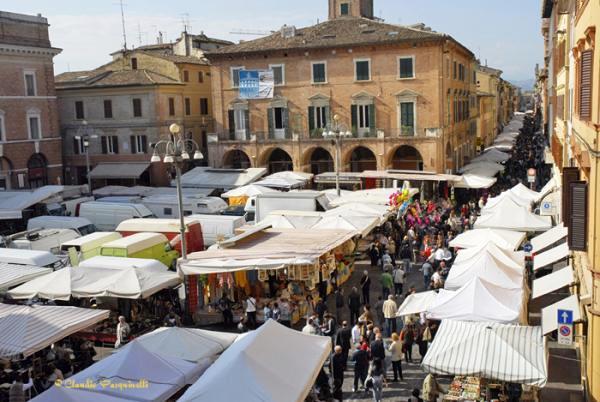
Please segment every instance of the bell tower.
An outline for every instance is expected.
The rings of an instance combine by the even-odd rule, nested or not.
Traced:
[[[329,20],[346,17],[360,17],[372,19],[374,18],[374,0],[328,0],[329,4]]]

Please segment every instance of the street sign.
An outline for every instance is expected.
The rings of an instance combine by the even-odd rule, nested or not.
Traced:
[[[530,168],[527,172],[527,178],[529,183],[535,183],[536,177],[536,169]]]
[[[572,325],[568,324],[560,324],[558,327],[558,343],[562,345],[572,345],[573,341],[573,336]]]
[[[529,243],[527,243],[523,246],[523,250],[527,253],[531,253],[531,252],[533,248],[532,244],[528,242]]]
[[[567,310],[559,309],[558,308],[557,313],[558,324],[565,324],[572,325],[573,323],[573,311],[571,310]]]

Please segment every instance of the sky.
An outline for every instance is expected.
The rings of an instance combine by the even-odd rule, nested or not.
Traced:
[[[406,25],[422,22],[439,32],[447,33],[466,46],[485,64],[503,71],[503,77],[513,82],[533,79],[535,63],[541,63],[543,55],[543,43],[540,31],[541,23],[541,8],[539,0],[375,0],[375,14],[389,23]],[[155,43],[160,30],[169,41],[178,37],[186,22],[189,32],[196,33],[202,31],[209,36],[233,41],[250,40],[258,36],[231,33],[239,30],[264,32],[278,29],[284,24],[302,27],[327,19],[327,0],[171,0],[167,1],[147,0],[124,0],[125,29],[128,47]],[[110,61],[109,54],[123,47],[122,25],[119,0],[22,0],[16,1],[0,0],[0,10],[30,14],[40,13],[49,20],[52,45],[64,50],[55,59],[55,73],[91,69]]]

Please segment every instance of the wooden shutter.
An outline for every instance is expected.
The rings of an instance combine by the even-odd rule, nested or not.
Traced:
[[[289,128],[289,109],[287,108],[283,108],[282,113],[282,119],[283,127],[285,130],[286,139],[288,136],[290,131]]]
[[[245,110],[244,113],[244,117],[245,123],[244,128],[245,126],[245,139],[249,139],[250,130],[249,115],[250,117],[249,110]]]
[[[77,138],[73,138],[73,153],[76,155],[80,153],[79,142]]]
[[[107,148],[108,138],[110,138],[106,136],[102,136],[101,139],[102,154],[107,154],[108,152],[108,146]]]
[[[375,105],[371,103],[368,107],[369,119],[369,130],[372,134],[376,132],[376,118]]]
[[[324,129],[326,128],[328,123],[332,120],[331,115],[331,111],[329,106],[325,106],[324,109],[323,123]]]
[[[571,199],[570,188],[570,183],[575,182],[579,180],[579,172],[578,168],[572,167],[564,167],[562,177],[562,213],[563,221],[566,228],[570,226]]]
[[[147,153],[147,137],[148,136],[144,135],[142,137],[142,151],[143,153]]]
[[[316,107],[310,106],[308,108],[308,119],[309,135],[312,134],[312,133],[315,128],[315,118],[314,114],[315,108]]]
[[[267,111],[268,131],[269,137],[273,139],[274,133],[274,108],[268,108]]]
[[[593,51],[589,49],[582,52],[580,61],[579,91],[579,115],[582,120],[588,120],[591,118],[592,98]]]
[[[588,208],[588,183],[580,181],[570,182],[570,192],[571,196],[570,205],[570,223],[568,227],[568,245],[571,250],[582,251],[587,251],[587,222],[588,216],[587,212]]]
[[[358,114],[357,105],[351,105],[351,121],[352,131],[355,132],[357,131],[358,125]]]
[[[113,151],[114,154],[118,154],[119,152],[119,141],[118,136],[112,136],[111,139],[112,139]]]
[[[132,136],[134,135],[130,136],[131,152],[133,154],[137,153],[136,138],[136,136]]]
[[[229,132],[230,134],[234,134],[235,132],[235,123],[234,110],[228,110],[228,120]]]

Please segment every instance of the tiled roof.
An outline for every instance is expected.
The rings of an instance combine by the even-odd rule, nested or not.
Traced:
[[[91,88],[124,86],[143,86],[161,84],[181,84],[180,82],[160,74],[146,70],[133,70],[103,71],[95,70],[91,71],[72,72],[60,74],[55,79],[57,89],[79,88],[84,87]]]
[[[175,63],[180,64],[186,63],[187,64],[206,65],[210,65],[207,59],[189,56],[185,56],[172,54],[168,52],[151,51],[152,56],[158,57],[167,60],[171,61]],[[141,50],[145,53],[148,51]],[[134,53],[136,50],[140,50],[135,48]]]
[[[330,20],[313,26],[296,29],[294,37],[284,38],[280,31],[265,37],[221,48],[206,54],[208,58],[217,58],[221,55],[228,55],[259,52],[274,50],[281,50],[325,48],[344,46],[356,46],[374,44],[389,44],[405,42],[413,42],[435,40],[453,39],[445,34],[419,28],[395,25],[364,18],[346,17]]]

